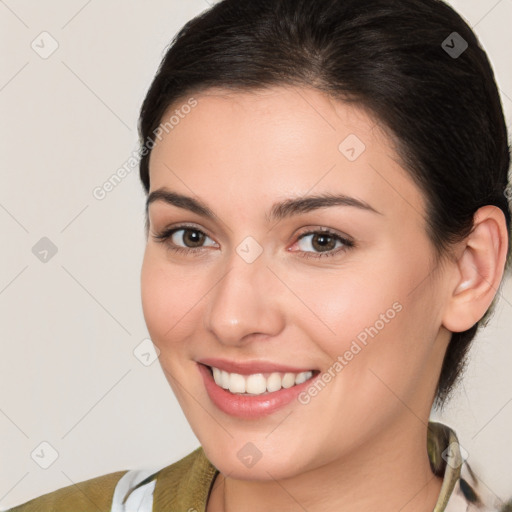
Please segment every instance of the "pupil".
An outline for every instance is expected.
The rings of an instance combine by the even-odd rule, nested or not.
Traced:
[[[333,242],[333,238],[329,235],[317,235],[313,240],[313,244],[315,247],[315,240],[317,240],[318,241],[317,246],[318,244],[319,248],[324,249],[326,248],[331,249],[335,247],[331,247]],[[329,244],[329,240],[331,241]],[[317,247],[314,248],[317,249]]]
[[[203,235],[198,233],[197,231],[188,231],[188,238],[190,242],[191,240],[192,245],[200,243],[202,241]]]

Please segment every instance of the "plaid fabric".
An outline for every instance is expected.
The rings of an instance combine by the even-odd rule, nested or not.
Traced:
[[[123,471],[102,476],[57,490],[10,509],[8,512],[141,512],[204,512],[210,489],[218,471],[206,457],[201,446],[180,460],[160,470],[135,470]],[[443,478],[442,488],[436,505],[433,512],[512,512],[512,499],[507,503],[498,502],[491,494],[485,494],[485,486],[481,485],[466,461],[463,460],[456,434],[448,426],[435,422],[429,422],[427,445],[427,450],[433,472]]]
[[[512,499],[506,503],[501,502],[481,484],[468,463],[462,458],[459,442],[454,431],[442,423],[429,422],[427,448],[432,469],[435,474],[444,478],[440,494],[434,512],[512,512]]]

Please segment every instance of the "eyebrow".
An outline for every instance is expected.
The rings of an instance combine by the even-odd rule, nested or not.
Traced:
[[[381,215],[381,213],[366,202],[362,200],[342,194],[318,194],[296,198],[290,198],[273,204],[270,210],[265,216],[266,222],[278,221],[288,217],[298,215],[319,209],[337,206],[347,206]],[[151,203],[158,201],[184,209],[213,220],[216,216],[212,210],[204,203],[197,199],[175,192],[169,190],[164,187],[151,192],[148,197],[146,203],[146,215]]]

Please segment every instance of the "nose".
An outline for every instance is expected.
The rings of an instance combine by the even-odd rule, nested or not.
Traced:
[[[207,297],[207,302],[204,313],[204,327],[213,334],[222,345],[238,345],[247,344],[255,335],[272,337],[278,335],[284,327],[285,317],[280,300],[283,295],[283,285],[266,266],[266,260],[262,254],[255,262],[247,263],[233,250],[229,263]]]

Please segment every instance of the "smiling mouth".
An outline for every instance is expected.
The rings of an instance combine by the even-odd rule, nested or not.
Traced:
[[[209,371],[212,376],[215,383],[220,387],[234,394],[253,396],[263,395],[286,389],[305,382],[315,377],[321,371],[317,370],[311,370],[298,373],[284,372],[257,373],[245,375],[228,372],[212,366],[204,365]]]

